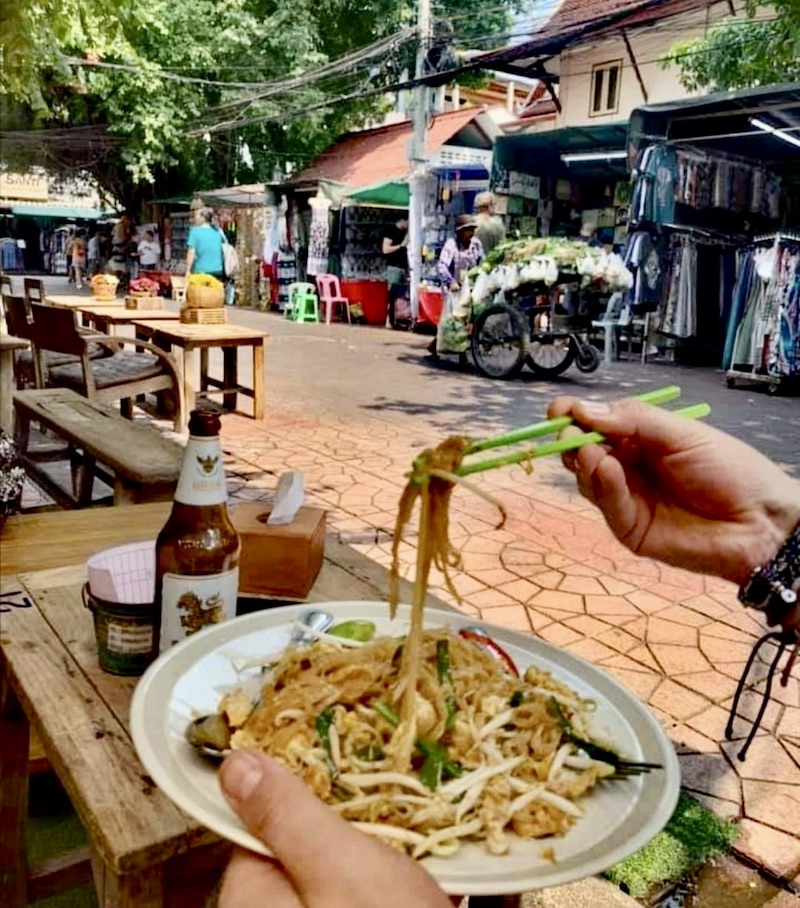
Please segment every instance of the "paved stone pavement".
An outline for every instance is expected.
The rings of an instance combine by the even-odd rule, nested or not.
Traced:
[[[476,480],[482,489],[502,501],[508,517],[499,530],[494,506],[461,488],[452,497],[451,537],[463,555],[463,568],[453,579],[462,601],[453,603],[475,618],[530,632],[602,667],[630,688],[664,724],[680,756],[684,787],[722,816],[742,818],[738,851],[772,872],[792,880],[800,873],[800,681],[794,676],[784,688],[776,684],[762,728],[744,765],[736,759],[737,746],[758,706],[767,664],[758,663],[752,689],[743,700],[733,742],[724,742],[725,725],[738,678],[754,641],[765,631],[760,621],[737,604],[734,587],[721,580],[692,574],[635,557],[614,540],[599,514],[576,493],[572,477],[557,463],[540,462],[530,478],[519,467],[495,471]],[[603,400],[675,383],[684,387],[684,402],[710,401],[713,411],[710,421],[751,443],[800,476],[800,401],[767,395],[762,389],[728,390],[719,372],[622,362],[585,377],[573,369],[558,382],[539,382],[529,376],[504,384],[461,371],[454,362],[433,363],[425,353],[428,338],[388,331],[339,325],[295,325],[273,315],[234,309],[229,320],[267,329],[267,415],[262,425],[237,414],[224,417],[223,435],[233,498],[267,497],[281,471],[292,466],[305,471],[309,501],[329,510],[329,527],[381,564],[390,564],[391,533],[404,476],[415,454],[449,434],[486,435],[540,419],[554,393],[574,393]],[[410,571],[415,552],[413,535],[401,547],[404,572]],[[435,574],[436,593],[454,601]]]
[[[744,699],[732,742],[724,742],[725,725],[738,678],[754,641],[765,631],[759,619],[740,608],[732,584],[668,567],[632,555],[614,540],[598,513],[576,493],[572,478],[558,463],[540,462],[531,478],[518,467],[495,471],[477,480],[482,489],[501,500],[508,514],[504,527],[497,530],[498,512],[491,504],[461,488],[453,496],[451,534],[463,557],[463,569],[454,576],[459,608],[476,618],[533,633],[604,668],[637,694],[664,724],[680,756],[684,788],[723,816],[742,818],[738,851],[775,873],[792,880],[800,871],[800,684],[795,676],[785,688],[776,684],[762,728],[744,764],[735,755],[758,705],[767,663],[757,664],[753,688]],[[710,400],[715,424],[733,430],[795,472],[800,464],[800,403],[795,399],[768,396],[760,390],[728,390],[715,372],[621,363],[590,377],[574,374],[559,383],[491,382],[446,364],[438,366],[425,356],[426,338],[375,329],[289,324],[274,316],[236,311],[231,320],[264,326],[270,334],[267,357],[268,413],[262,426],[238,415],[224,418],[224,438],[235,497],[253,497],[274,487],[276,475],[289,466],[305,470],[310,501],[329,510],[329,525],[371,558],[388,567],[397,501],[411,460],[423,448],[456,431],[477,436],[536,420],[556,391],[606,398],[672,383],[683,385],[685,401]],[[413,535],[401,547],[404,572],[410,573],[415,551]],[[436,594],[452,602],[440,575],[433,573]]]

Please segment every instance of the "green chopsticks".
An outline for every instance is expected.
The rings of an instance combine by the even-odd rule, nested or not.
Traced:
[[[539,444],[498,457],[485,459],[470,463],[463,462],[458,472],[458,476],[465,476],[501,467],[527,462],[535,458],[562,454],[590,444],[601,443],[605,438],[598,432],[589,432],[584,434]],[[570,417],[560,417],[530,425],[496,437],[478,441],[472,444],[465,454],[469,455],[558,433],[574,423]],[[662,405],[680,397],[681,389],[677,386],[670,386],[638,395],[634,399],[654,405]],[[678,415],[690,419],[699,419],[708,416],[711,410],[708,404],[701,403],[673,411]]]

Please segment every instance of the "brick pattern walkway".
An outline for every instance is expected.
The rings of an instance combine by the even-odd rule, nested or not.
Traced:
[[[765,631],[760,621],[737,603],[734,587],[724,581],[692,574],[635,557],[614,540],[599,514],[576,493],[572,477],[557,463],[541,463],[530,478],[517,468],[495,471],[477,480],[482,488],[502,501],[508,513],[504,528],[496,529],[498,513],[490,504],[461,488],[453,494],[451,539],[463,554],[463,570],[453,578],[462,601],[455,602],[438,575],[433,578],[436,593],[476,618],[532,633],[604,668],[637,694],[663,723],[680,756],[684,788],[724,817],[741,818],[742,833],[736,849],[772,872],[790,879],[800,875],[800,681],[792,677],[787,687],[774,686],[772,703],[745,764],[735,757],[759,703],[758,690],[763,689],[766,663],[757,666],[754,688],[744,699],[733,742],[724,742],[724,731],[737,680],[754,641]],[[329,527],[377,562],[388,566],[397,501],[412,459],[422,448],[441,441],[441,435],[376,415],[353,420],[326,413],[298,417],[274,407],[262,425],[237,416],[225,417],[223,435],[233,498],[266,497],[280,472],[291,466],[305,471],[309,502],[329,510]],[[401,548],[404,571],[409,574],[415,554],[413,536]]]

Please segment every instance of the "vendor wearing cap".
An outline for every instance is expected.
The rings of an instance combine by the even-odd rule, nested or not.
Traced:
[[[495,214],[496,202],[495,195],[491,192],[481,192],[475,197],[476,224],[477,222],[476,236],[483,246],[484,254],[488,255],[492,250],[506,239],[506,230],[502,219]]]
[[[477,223],[474,217],[470,215],[461,215],[456,218],[456,235],[445,242],[440,254],[438,266],[439,277],[445,287],[449,288],[452,293],[460,289],[464,277],[469,270],[481,263],[484,257],[484,249],[476,235]]]

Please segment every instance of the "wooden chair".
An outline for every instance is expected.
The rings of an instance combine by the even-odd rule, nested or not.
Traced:
[[[25,277],[23,282],[25,303],[29,308],[32,303],[46,304],[46,295],[44,282],[42,279]]]
[[[38,358],[34,353],[32,344],[32,349],[20,351],[15,358],[15,381],[19,391],[30,385],[42,389],[45,385],[47,371],[51,368],[80,362],[79,357],[52,351],[43,351]],[[4,294],[3,301],[8,331],[10,335],[33,342],[33,326],[31,309],[23,297]],[[89,346],[89,355],[91,359],[97,359],[112,355],[114,351],[108,347],[91,342]],[[40,361],[43,366],[42,374],[38,376],[38,368]]]
[[[351,323],[350,300],[343,297],[338,276],[330,274],[316,275],[316,282],[320,300],[324,307],[326,324],[330,323],[337,309],[344,308],[348,323]]]
[[[91,400],[101,403],[119,403],[122,415],[132,419],[133,401],[140,395],[150,393],[159,395],[168,406],[176,431],[181,431],[182,387],[173,357],[152,343],[140,339],[81,334],[78,330],[75,310],[33,304],[31,308],[33,315],[32,345],[46,386],[70,388]],[[48,367],[42,354],[46,351],[70,355],[77,358],[77,362]],[[113,354],[96,360],[91,358],[90,351],[93,344],[111,349]],[[129,352],[121,348],[126,344],[134,346],[138,352]]]

